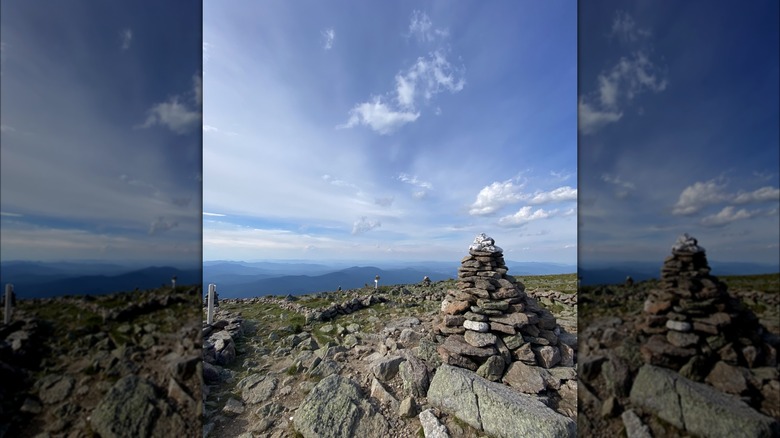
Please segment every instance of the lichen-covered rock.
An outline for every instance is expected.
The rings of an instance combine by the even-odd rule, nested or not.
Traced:
[[[780,433],[780,424],[777,420],[759,413],[737,398],[722,393],[707,385],[691,381],[670,370],[645,364],[639,371],[631,390],[630,399],[632,404],[650,412],[681,430],[697,436],[720,437],[748,436],[753,437],[773,437]]]
[[[351,380],[337,375],[332,375],[321,380],[306,397],[294,415],[293,422],[295,429],[306,438],[338,438],[350,436],[372,438],[383,438],[390,435],[389,425],[383,416],[368,401],[365,395],[357,384]]]
[[[504,385],[488,381],[467,370],[442,364],[437,370],[428,392],[429,403],[458,418],[480,431],[496,437],[536,436],[541,437],[576,437],[576,424],[573,420],[554,411],[535,398],[520,393]]]

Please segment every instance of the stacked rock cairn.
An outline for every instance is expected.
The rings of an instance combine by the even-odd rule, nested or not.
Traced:
[[[764,330],[753,313],[743,308],[738,300],[728,294],[726,285],[711,275],[704,248],[699,246],[697,240],[686,233],[678,238],[672,249],[672,254],[665,259],[661,272],[661,289],[652,290],[644,304],[645,317],[639,328],[650,337],[641,349],[644,362],[676,370],[686,377],[702,381],[719,362],[734,366],[753,368],[764,366],[774,367],[777,363],[777,353],[775,348],[764,340]]]
[[[469,249],[469,255],[463,258],[458,273],[458,289],[448,290],[441,306],[442,320],[435,328],[436,332],[448,337],[436,348],[444,363],[476,371],[478,375],[493,381],[500,381],[511,364],[516,361],[548,368],[558,365],[572,367],[574,362],[574,350],[559,341],[560,330],[553,315],[525,294],[523,284],[508,276],[502,249],[494,244],[494,240],[483,233],[477,236]]]

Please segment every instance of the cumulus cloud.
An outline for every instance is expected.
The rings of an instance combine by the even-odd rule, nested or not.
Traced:
[[[577,201],[577,189],[567,186],[563,186],[547,192],[536,192],[528,201],[530,204],[538,204],[556,202],[573,201]]]
[[[177,221],[171,221],[166,219],[162,216],[161,216],[151,223],[150,228],[148,232],[149,235],[153,235],[162,233],[178,226],[179,225]]]
[[[332,27],[322,31],[321,33],[324,39],[324,44],[323,48],[326,50],[330,50],[333,46],[335,38],[335,31]]]
[[[714,204],[728,200],[729,196],[723,192],[723,186],[718,184],[713,180],[703,182],[697,182],[683,190],[677,202],[673,208],[672,213],[676,215],[691,215],[698,212],[708,205]]]
[[[532,206],[525,206],[515,213],[515,214],[502,217],[498,220],[499,225],[507,227],[517,227],[522,226],[529,222],[536,220],[549,218],[557,212],[557,210],[552,210],[548,211],[541,209],[534,210]]]
[[[416,9],[412,14],[409,27],[409,36],[415,36],[420,42],[430,42],[440,38],[447,37],[449,33],[447,29],[434,28],[432,21],[427,14]]]
[[[721,211],[716,214],[707,216],[700,220],[701,225],[709,227],[717,227],[724,226],[733,222],[750,218],[760,214],[760,211],[750,211],[743,209],[736,210],[736,208],[732,206],[726,206]]]
[[[395,111],[386,104],[382,102],[380,97],[376,96],[371,101],[358,104],[349,112],[350,117],[346,124],[337,126],[337,128],[349,128],[360,125],[368,126],[375,131],[383,135],[391,133],[405,124],[415,121],[420,116],[420,112],[402,111]]]
[[[523,200],[524,197],[520,191],[523,186],[517,186],[513,184],[512,180],[501,182],[495,182],[485,187],[478,193],[476,201],[470,206],[469,214],[474,215],[488,215],[494,213],[503,206]]]
[[[714,180],[710,180],[703,182],[697,182],[683,190],[677,202],[673,208],[673,214],[678,215],[691,215],[697,213],[707,206],[725,202],[737,204],[742,204],[780,201],[780,189],[768,186],[762,187],[751,192],[741,192],[734,194],[727,193],[725,190],[725,184],[719,184]]]
[[[126,50],[130,48],[132,42],[133,34],[131,29],[124,29],[124,30],[120,32],[121,46],[122,50]]]
[[[381,226],[381,223],[378,221],[369,220],[364,216],[359,220],[354,222],[352,231],[352,235],[362,234],[373,229]]]
[[[148,112],[147,118],[141,128],[149,128],[156,125],[164,126],[178,134],[184,134],[191,131],[199,126],[201,122],[201,114],[200,107],[202,99],[202,81],[199,75],[195,75],[193,81],[192,99],[197,107],[193,107],[180,96],[173,96],[164,102],[153,105]]]

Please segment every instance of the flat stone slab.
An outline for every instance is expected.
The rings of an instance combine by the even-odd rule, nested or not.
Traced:
[[[710,386],[689,380],[670,370],[646,364],[639,371],[631,390],[630,399],[632,404],[640,407],[682,430],[697,436],[722,437],[748,436],[753,437],[774,437],[780,435],[780,422],[758,412],[737,398],[718,391]]]
[[[525,436],[557,438],[562,437],[576,437],[576,424],[573,420],[554,411],[538,400],[498,383],[491,382],[469,371],[444,364],[437,369],[427,395],[429,403],[459,418],[476,429],[495,437],[505,438]]]

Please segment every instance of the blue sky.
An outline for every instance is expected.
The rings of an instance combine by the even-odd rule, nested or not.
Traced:
[[[679,234],[690,232],[715,260],[780,264],[778,203],[780,196],[778,178],[780,162],[780,118],[778,1],[736,2],[695,1],[679,2],[636,1],[619,3],[599,1],[581,3],[579,21],[579,172],[580,194],[579,263],[586,265],[591,262],[637,260],[662,262]]]
[[[200,8],[183,8],[156,2],[48,2],[2,2],[0,41],[2,45],[0,135],[0,260],[104,260],[193,265],[201,261],[201,88],[202,41]]]
[[[576,12],[575,3],[515,2],[388,2],[239,2],[204,2],[203,25],[204,138],[203,143],[203,260],[305,259],[318,260],[460,260],[478,232],[492,236],[510,260],[576,263],[577,128]]]

